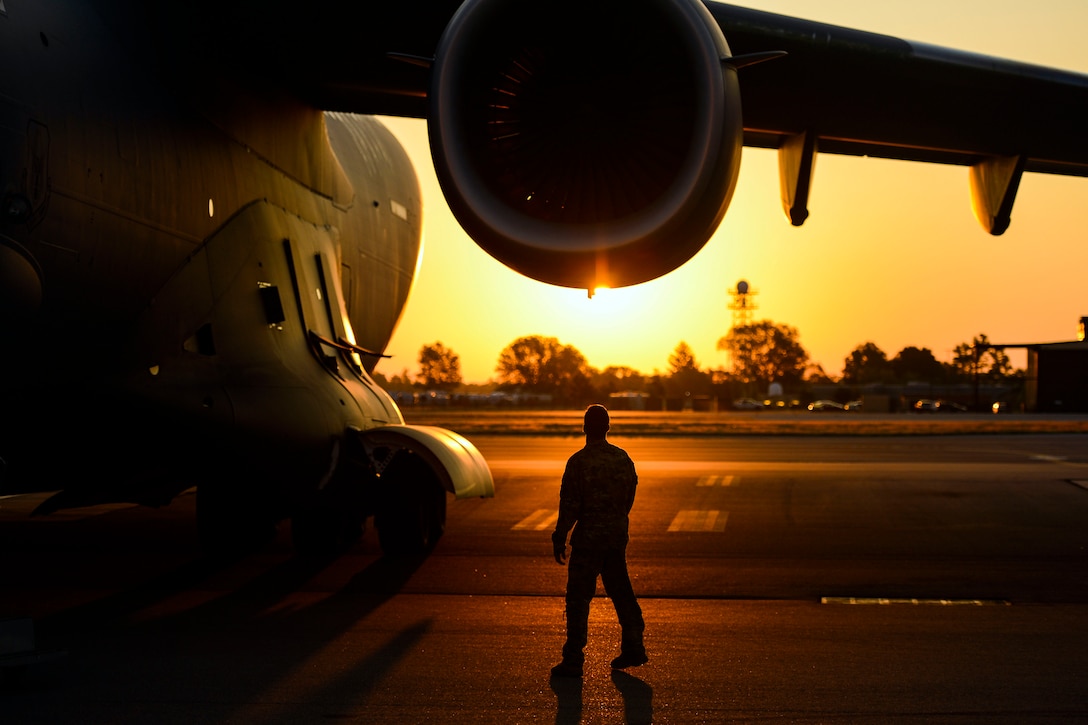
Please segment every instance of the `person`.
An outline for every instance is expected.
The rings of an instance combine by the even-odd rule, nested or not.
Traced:
[[[568,459],[561,483],[558,519],[552,537],[554,559],[557,563],[569,566],[565,598],[566,640],[562,650],[562,661],[551,670],[552,677],[582,677],[588,633],[588,617],[598,575],[615,608],[622,632],[620,655],[610,662],[613,670],[643,665],[648,659],[644,645],[644,619],[629,577],[626,560],[626,548],[629,538],[629,515],[636,493],[637,477],[634,465],[627,453],[607,440],[610,423],[608,411],[603,405],[591,405],[584,414],[585,446]],[[569,562],[567,551],[568,532],[570,536]]]

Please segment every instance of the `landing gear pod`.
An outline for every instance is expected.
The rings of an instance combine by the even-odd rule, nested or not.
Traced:
[[[395,425],[369,429],[358,433],[368,447],[407,451],[419,456],[429,467],[445,489],[459,499],[481,497],[492,497],[494,493],[493,479],[486,461],[473,444],[461,435],[443,428],[430,426]]]
[[[444,531],[446,512],[446,492],[453,493],[456,498],[489,497],[494,495],[494,483],[486,461],[472,443],[456,433],[439,427],[396,425],[362,431],[357,434],[370,455],[377,477],[377,490],[374,498],[376,527],[383,551],[388,554],[415,554],[433,547]]]

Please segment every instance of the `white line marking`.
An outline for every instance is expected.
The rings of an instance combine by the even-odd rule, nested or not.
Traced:
[[[683,510],[678,512],[668,528],[668,532],[721,532],[725,530],[728,517],[728,512],[713,510]]]
[[[558,517],[558,511],[553,509],[541,509],[536,511],[512,527],[512,530],[534,530],[539,531],[554,527]]]
[[[699,478],[696,484],[699,487],[713,487],[717,485],[724,487],[732,485],[737,477],[730,475],[709,475]]]

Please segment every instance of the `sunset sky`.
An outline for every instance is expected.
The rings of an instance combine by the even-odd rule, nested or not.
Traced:
[[[1078,318],[1088,314],[1088,227],[1088,179],[1024,174],[1009,229],[1001,238],[986,235],[971,211],[967,168],[825,155],[817,157],[808,221],[800,229],[789,225],[780,206],[775,152],[745,148],[737,190],[722,225],[701,252],[678,270],[644,285],[606,291],[589,300],[585,291],[544,285],[513,272],[475,246],[453,219],[436,182],[422,120],[386,119],[416,164],[424,200],[424,256],[408,305],[378,370],[387,376],[416,371],[420,347],[439,341],[459,355],[465,382],[487,382],[502,349],[519,337],[538,333],[579,349],[594,368],[623,364],[647,374],[668,369],[668,357],[682,340],[690,345],[701,368],[728,367],[728,358],[715,345],[730,330],[729,292],[743,278],[757,291],[755,317],[797,327],[803,347],[831,376],[840,375],[845,357],[858,345],[871,340],[892,357],[905,346],[929,347],[939,360],[950,361],[953,347],[983,332],[994,342],[1045,342],[1075,339]],[[1083,0],[881,0],[768,0],[736,4],[914,40],[1088,73],[1088,3]],[[1023,354],[1012,354],[1014,365],[1023,366]]]

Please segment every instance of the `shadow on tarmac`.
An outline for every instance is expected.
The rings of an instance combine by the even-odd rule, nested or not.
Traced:
[[[612,670],[611,679],[623,701],[625,725],[647,725],[653,722],[653,689],[648,683],[623,671]],[[578,725],[582,722],[583,700],[583,678],[553,677],[550,681],[550,687],[557,697],[556,725]]]
[[[583,700],[582,702],[583,680],[579,677],[551,677],[550,686],[557,698],[556,725],[579,725],[582,721]]]
[[[653,689],[649,684],[639,678],[619,670],[613,670],[610,678],[621,695],[624,705],[624,722],[628,725],[645,725],[653,722]]]
[[[147,686],[166,699],[170,692],[198,691],[221,703],[259,703],[268,688],[280,683],[329,644],[396,596],[427,558],[425,554],[400,557],[383,556],[373,561],[335,591],[323,596],[319,587],[308,597],[309,583],[333,562],[294,558],[277,563],[237,587],[222,592],[216,580],[231,573],[232,567],[252,565],[245,556],[191,560],[124,590],[42,617],[38,629],[45,639],[65,643],[75,659],[60,679],[0,682],[0,692],[29,694],[58,688],[56,704],[79,699],[81,691],[97,689],[98,695],[120,688]],[[350,666],[308,683],[310,698],[334,704],[338,716],[352,716],[403,658],[415,650],[433,626],[433,619],[425,618],[407,625],[364,657],[346,658]],[[170,653],[174,667],[170,672],[161,671],[160,652]],[[277,714],[290,722],[293,715],[290,704],[280,707]]]

